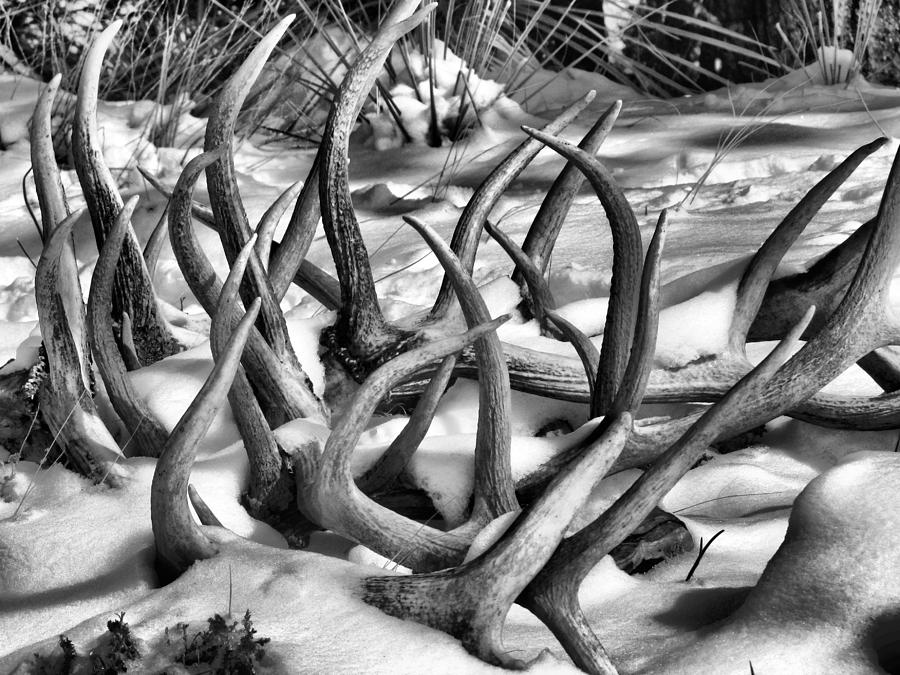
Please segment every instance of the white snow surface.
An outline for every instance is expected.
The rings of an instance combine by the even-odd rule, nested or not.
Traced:
[[[239,501],[247,482],[247,458],[227,407],[204,440],[191,480],[230,532],[215,530],[221,551],[163,588],[156,575],[148,502],[154,460],[133,458],[120,461],[120,486],[96,487],[58,466],[37,473],[34,464],[6,462],[0,469],[0,672],[7,672],[35,652],[48,652],[64,632],[84,654],[121,610],[146,654],[141,673],[173,668],[163,632],[184,621],[199,630],[214,613],[251,611],[260,636],[271,637],[260,673],[477,673],[497,670],[470,656],[454,638],[417,624],[388,617],[362,601],[362,578],[392,573],[393,563],[332,534],[315,535],[308,551],[287,550],[281,534],[249,517]],[[669,560],[644,576],[628,577],[605,558],[584,582],[580,598],[586,614],[622,673],[747,673],[751,661],[756,673],[875,673],[880,671],[863,628],[897,613],[900,517],[894,500],[900,484],[895,432],[846,432],[780,418],[753,446],[714,459],[688,472],[661,504],[684,519],[697,542],[723,530],[690,582],[683,581],[697,550]],[[746,85],[678,101],[649,101],[610,86],[564,136],[576,141],[613,97],[626,98],[625,111],[599,154],[625,189],[647,243],[660,208],[670,208],[657,365],[670,368],[717,352],[725,340],[739,272],[768,233],[810,187],[854,148],[882,134],[900,136],[900,92],[857,82],[854,88],[822,85],[813,74],[800,72],[764,86]],[[390,318],[428,307],[440,283],[440,268],[422,241],[399,218],[408,213],[428,222],[448,239],[468,196],[501,157],[522,139],[519,114],[499,115],[452,149],[375,142],[353,145],[351,185],[383,307]],[[21,181],[30,164],[26,128],[37,91],[36,83],[0,74],[0,136],[4,144],[0,184],[0,358],[8,371],[33,364],[38,344],[32,267],[18,246],[37,258],[41,245],[22,198]],[[586,189],[577,198],[555,250],[549,279],[565,316],[595,336],[603,326],[611,272],[611,236],[597,197]],[[463,521],[471,492],[478,385],[461,379],[446,393],[427,436],[407,470],[407,479],[427,492],[448,524]],[[204,121],[186,117],[179,148],[156,148],[145,139],[141,122],[156,114],[145,102],[100,105],[105,156],[118,173],[124,195],[142,195],[133,225],[144,242],[166,204],[133,170],[138,161],[171,185],[198,148],[191,145]],[[805,268],[874,214],[897,142],[870,157],[829,201],[785,259],[780,274]],[[512,408],[512,463],[518,478],[590,431],[586,407],[514,392]],[[236,148],[237,177],[251,223],[292,182],[305,179],[314,152],[252,139]],[[132,383],[165,427],[172,429],[211,369],[208,347],[199,335],[197,347],[132,374]],[[504,196],[490,217],[519,242],[563,162],[545,150]],[[504,626],[503,646],[537,673],[576,672],[557,642],[535,618],[516,606]],[[319,331],[335,317],[295,288],[285,300],[292,342],[319,392],[324,372],[316,351]],[[494,313],[514,311],[519,297],[506,278],[512,266],[496,244],[484,241],[473,273]],[[575,71],[532,78],[532,86],[550,82],[530,103],[546,116],[599,81],[596,75]],[[156,289],[165,301],[203,320],[167,246],[156,270]],[[365,471],[406,422],[396,417],[373,419],[355,451],[354,472]],[[601,481],[576,524],[607,507],[641,473],[636,468]],[[539,337],[536,326],[515,316],[501,331],[503,339],[574,356],[571,347]],[[276,431],[285,446],[328,440],[327,427],[297,419]],[[74,229],[85,292],[97,254],[86,217]],[[216,236],[198,224],[198,234],[222,277],[228,270]],[[723,134],[751,125],[758,128],[745,142],[718,158]],[[834,386],[844,392],[871,392],[873,384],[854,372]],[[331,269],[330,253],[320,229],[309,255],[312,262]],[[62,173],[71,206],[84,205],[73,170]],[[536,431],[562,418],[576,431],[540,439]],[[810,482],[790,519],[793,536],[763,573],[785,536],[793,502]],[[683,201],[716,157],[717,161],[693,200]],[[485,547],[507,523],[499,522],[478,544]],[[763,345],[750,352],[756,361],[772,346]],[[202,180],[195,198],[207,199]],[[32,182],[25,196],[36,205]]]

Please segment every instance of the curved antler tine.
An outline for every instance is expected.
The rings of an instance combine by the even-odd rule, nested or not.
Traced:
[[[70,213],[54,152],[52,136],[52,108],[62,75],[57,74],[40,92],[33,115],[30,134],[31,156],[35,185],[41,212],[43,241],[47,241],[54,230]],[[89,387],[90,380],[87,334],[85,328],[86,317],[83,296],[72,242],[66,242],[60,254],[59,273],[64,279],[64,283],[55,283],[55,292],[59,294],[68,320],[68,328],[72,335],[78,354],[83,387]]]
[[[782,258],[813,217],[832,194],[867,157],[884,146],[889,139],[882,137],[857,149],[838,166],[814,186],[786,216],[756,253],[745,271],[738,288],[736,305],[730,330],[730,348],[742,354],[748,331],[762,303],[771,278]]]
[[[233,262],[228,275],[221,289],[214,314],[212,320],[224,324],[229,335],[231,328],[227,319],[232,315],[237,299],[239,286],[244,275],[251,255],[258,242],[258,236],[254,232],[239,251]],[[222,344],[226,341],[228,336],[226,334]]]
[[[83,212],[79,210],[63,219],[49,235],[38,263],[35,278],[35,293],[40,327],[49,370],[49,385],[41,387],[39,391],[41,412],[49,428],[59,439],[75,469],[83,475],[99,480],[108,474],[107,466],[121,457],[118,447],[97,415],[93,404],[93,400],[81,374],[87,366],[82,363],[74,338],[69,328],[69,319],[58,290],[61,285],[60,272],[60,258],[71,236],[71,229]]]
[[[127,371],[137,370],[141,368],[134,343],[132,322],[128,313],[123,313],[122,318],[120,332],[120,350],[125,367]],[[110,301],[106,300],[106,307],[109,307]]]
[[[269,278],[276,298],[280,301],[284,296],[291,283],[295,279],[313,240],[321,214],[318,189],[319,183],[319,167],[322,155],[318,152],[298,197],[286,229],[279,246],[273,248],[269,266]],[[341,297],[338,289],[337,298]]]
[[[660,296],[660,282],[662,258],[668,223],[667,211],[664,209],[659,215],[656,227],[647,252],[642,274],[638,313],[634,338],[629,359],[622,382],[610,410],[611,414],[628,411],[635,413],[641,402],[651,373],[657,338]]]
[[[587,574],[610,550],[624,539],[649,513],[662,497],[693,465],[723,428],[742,416],[747,409],[758,406],[759,397],[772,383],[772,377],[789,356],[793,341],[799,338],[812,318],[815,308],[810,308],[803,320],[757,367],[735,385],[723,398],[708,409],[669,450],[664,453],[611,507],[588,526],[561,542],[551,558],[521,596],[521,601],[553,631],[577,666],[589,672],[611,672],[608,656],[580,610],[577,598],[578,589]],[[796,402],[791,395],[781,394],[784,408]]]
[[[568,162],[550,188],[538,211],[522,245],[522,249],[542,273],[546,272],[554,245],[575,197],[581,188],[585,179],[583,173],[572,162]],[[608,108],[583,138],[578,147],[590,154],[594,155],[609,135],[622,109],[622,100],[617,100]],[[522,274],[517,269],[512,278],[521,286]]]
[[[191,290],[209,315],[214,318],[222,289],[222,284],[194,234],[190,219],[191,215],[191,199],[194,186],[201,172],[211,163],[217,161],[226,150],[219,148],[214,151],[201,153],[185,166],[173,192],[169,209],[169,235],[173,251],[184,276]],[[269,403],[291,419],[298,417],[325,418],[324,410],[302,378],[295,377],[275,355],[269,346],[257,331],[253,331],[248,341],[246,363],[251,373],[256,373],[259,382],[266,383],[257,390],[260,395],[271,397]]]
[[[866,222],[845,240],[815,263],[808,271],[772,281],[766,291],[764,299],[748,332],[748,341],[776,340],[788,330],[796,318],[800,316],[809,304],[816,304],[819,312],[812,325],[811,329],[818,329],[831,314],[843,298],[855,274],[864,251],[876,225],[876,218]]]
[[[485,221],[485,229],[503,248],[511,258],[528,285],[532,299],[535,318],[543,324],[544,316],[551,321],[566,341],[572,344],[584,367],[592,399],[600,361],[600,355],[590,338],[574,325],[555,311],[555,301],[545,279],[536,265],[508,236],[489,221]]]
[[[385,451],[365,474],[356,481],[360,490],[367,494],[375,494],[384,490],[400,475],[425,436],[433,419],[438,405],[452,377],[456,359],[454,354],[443,359],[419,399],[407,424]]]
[[[157,552],[157,563],[162,575],[170,579],[176,578],[197,560],[209,558],[217,553],[217,548],[194,520],[189,508],[187,492],[190,474],[197,448],[223,403],[240,362],[241,354],[261,305],[258,299],[250,307],[230,338],[226,347],[200,391],[172,432],[157,463],[151,487],[151,520]]]
[[[475,483],[473,515],[476,519],[483,518],[491,519],[519,507],[514,492],[510,461],[511,433],[509,419],[510,393],[508,374],[499,338],[495,333],[488,333],[475,344],[476,358],[479,370],[479,409],[475,453]],[[489,320],[487,307],[461,262],[435,231],[423,222],[405,215],[404,220],[415,228],[435,254],[453,285],[469,328]]]
[[[188,497],[202,525],[208,526],[223,527],[222,523],[215,515],[205,502],[193,484],[188,484]]]
[[[97,98],[103,58],[122,22],[118,19],[97,36],[87,52],[80,77],[72,135],[72,150],[75,167],[90,214],[98,249],[101,249],[123,206],[123,202],[114,179],[104,160],[97,130]],[[172,337],[167,324],[159,317],[152,287],[138,244],[129,240],[125,245],[114,283],[113,309],[115,319],[120,320],[122,312],[128,312],[134,322],[142,357],[147,361],[160,353],[164,356],[177,350],[177,344]]]
[[[89,336],[93,354],[114,408],[116,412],[133,435],[133,443],[129,444],[130,456],[157,457],[165,444],[168,434],[133,388],[113,332],[112,309],[113,281],[119,256],[126,238],[132,236],[130,220],[139,198],[135,195],[126,202],[106,240],[97,262],[92,279],[87,311]]]
[[[460,561],[480,526],[465,526],[449,532],[440,531],[406,518],[374,502],[364,495],[354,483],[350,463],[352,452],[379,402],[393,387],[422,369],[425,365],[459,351],[474,341],[492,332],[509,317],[504,315],[461,334],[433,341],[411,349],[375,369],[355,393],[334,426],[318,462],[296,463],[297,481],[297,501],[303,513],[320,525],[366,544],[383,555],[390,557],[404,551],[410,552],[404,563],[416,569],[440,569]]]
[[[40,206],[44,241],[48,238],[57,225],[68,215],[69,211],[52,143],[52,111],[56,93],[61,81],[61,75],[57,73],[40,92],[33,115],[30,134],[31,156],[36,190]]]
[[[369,577],[363,581],[364,601],[393,616],[414,620],[450,634],[459,639],[467,650],[488,663],[510,667],[524,666],[503,651],[501,639],[503,623],[513,603],[550,557],[562,538],[574,515],[588,497],[593,487],[623,447],[632,427],[632,417],[626,412],[612,423],[601,440],[588,449],[557,476],[543,495],[514,521],[502,538],[481,555],[456,568],[431,574]]]
[[[642,245],[640,232],[635,216],[622,191],[606,168],[593,156],[565,141],[528,127],[522,127],[525,132],[547,145],[574,163],[585,174],[598,196],[607,215],[613,235],[613,269],[608,312],[601,350],[600,366],[591,415],[597,417],[609,409],[622,380],[632,342],[637,311],[637,291],[639,287],[642,263]]]
[[[269,261],[275,230],[282,216],[293,201],[297,199],[303,187],[303,183],[298,181],[286,188],[266,211],[261,218],[256,230],[256,234],[258,238],[258,243],[256,248],[258,257],[265,267],[270,267]]]
[[[149,278],[152,280],[155,274],[159,259],[167,234],[167,221],[166,216],[168,205],[166,205],[147,241],[142,253]]]
[[[335,265],[341,289],[341,302],[335,334],[340,336],[349,351],[350,359],[371,362],[409,336],[386,321],[379,306],[367,252],[352,205],[349,184],[349,136],[362,106],[395,42],[404,34],[419,24],[436,5],[432,4],[413,14],[419,0],[402,0],[396,3],[372,40],[347,73],[339,88],[327,120],[320,149],[319,194],[323,225]]]
[[[211,163],[206,167],[207,181],[210,203],[227,259],[231,262],[250,235],[250,229],[235,175],[233,148],[234,128],[241,106],[269,56],[293,20],[294,14],[283,19],[260,40],[243,63],[225,84],[216,99],[207,124],[204,149],[208,151],[223,146],[224,152],[220,161]],[[250,263],[251,274],[242,283],[241,294],[246,303],[258,296],[263,302],[259,329],[279,359],[289,362],[295,359],[290,344],[284,319],[259,257],[253,254]]]
[[[50,232],[37,266],[35,277],[35,290],[42,333],[44,337],[51,373],[51,378],[56,386],[71,392],[76,393],[85,389],[85,385],[81,377],[82,368],[73,336],[69,328],[69,320],[58,290],[60,283],[59,272],[61,256],[69,240],[72,228],[79,217],[84,213],[80,210],[66,217]]]
[[[253,389],[242,367],[237,367],[228,398],[249,459],[249,479],[248,494],[254,515],[262,515],[261,511],[272,508],[271,493],[281,475],[281,462],[277,442],[269,424],[257,400]],[[218,358],[228,340],[234,320],[237,315],[238,289],[256,243],[255,233],[237,255],[220,293],[210,330],[210,347],[214,358]]]
[[[451,248],[458,256],[468,274],[472,272],[480,236],[488,215],[510,184],[530,163],[543,147],[541,143],[529,138],[522,143],[501,162],[480,185],[469,201],[460,217],[451,239]],[[546,125],[543,130],[551,134],[558,133],[574,120],[589,104],[595,98],[596,92],[591,91],[564,111],[561,115]],[[446,277],[442,284],[431,312],[432,319],[436,321],[445,317],[450,309],[452,298],[452,286]]]
[[[552,310],[556,309],[556,303],[551,291],[540,270],[535,264],[511,238],[494,224],[486,219],[484,226],[489,235],[504,249],[516,266],[516,270],[523,277],[534,300],[535,307],[534,316],[543,325],[542,318],[545,310]]]

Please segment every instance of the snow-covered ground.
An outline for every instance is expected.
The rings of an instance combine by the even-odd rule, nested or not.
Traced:
[[[678,364],[716,351],[725,338],[739,268],[808,189],[856,147],[881,135],[900,138],[900,91],[867,86],[823,86],[798,73],[768,85],[747,85],[676,101],[649,101],[591,74],[558,73],[525,112],[503,97],[485,123],[456,146],[401,145],[359,137],[352,150],[352,192],[388,317],[430,304],[441,280],[438,262],[399,214],[414,214],[448,238],[471,191],[524,135],[518,127],[595,87],[599,97],[563,136],[577,141],[613,99],[625,97],[624,113],[599,154],[625,188],[647,243],[660,209],[671,208],[663,272],[667,306],[661,317],[657,361]],[[279,533],[249,517],[237,501],[246,481],[246,460],[230,413],[225,410],[207,438],[192,479],[225,526],[256,543],[228,538],[219,556],[196,564],[176,582],[159,589],[154,569],[148,495],[154,460],[125,459],[121,487],[97,487],[58,467],[38,473],[30,462],[0,465],[0,673],[8,672],[33,652],[49,652],[63,632],[86,654],[114,616],[122,610],[144,653],[158,654],[137,672],[174,672],[164,630],[184,621],[199,630],[214,613],[251,611],[259,635],[270,638],[261,673],[472,673],[495,670],[470,656],[448,635],[385,616],[356,596],[357,580],[391,563],[328,534],[314,537],[310,551],[287,550]],[[723,530],[690,582],[683,581],[697,551],[675,557],[643,576],[627,577],[606,558],[582,587],[580,602],[622,672],[749,673],[772,673],[879,672],[866,659],[815,622],[741,624],[718,631],[703,628],[736,608],[783,540],[792,503],[806,484],[856,451],[894,451],[897,432],[836,432],[781,418],[753,446],[715,459],[689,472],[661,504],[686,522],[696,542]],[[22,250],[37,259],[41,244],[23,202],[22,180],[31,164],[25,128],[39,88],[36,83],[2,74],[0,85],[0,363],[16,359],[8,368],[30,364],[38,345],[32,267]],[[100,104],[105,154],[126,195],[142,196],[133,224],[144,242],[164,210],[165,200],[140,178],[137,162],[171,186],[196,147],[203,121],[185,118],[179,148],[154,147],[143,133],[150,109],[145,103]],[[587,189],[576,200],[554,253],[550,281],[569,318],[586,327],[602,325],[610,278],[611,244],[605,217],[596,197]],[[473,382],[460,381],[446,394],[431,430],[408,471],[450,521],[459,517],[470,489],[477,399]],[[824,207],[782,264],[781,273],[802,269],[874,215],[897,144],[892,141],[863,164]],[[315,152],[255,139],[241,143],[236,156],[239,186],[252,223],[289,184],[305,178]],[[210,370],[208,346],[202,342],[194,349],[133,374],[133,382],[166,427],[172,428]],[[513,465],[524,475],[564,441],[533,437],[546,422],[565,417],[577,427],[587,421],[586,407],[513,393]],[[491,219],[520,242],[563,161],[544,150],[496,206]],[[575,672],[552,635],[529,613],[514,607],[504,630],[504,646],[517,657],[534,658],[533,673]],[[322,386],[316,336],[334,316],[295,287],[283,304],[303,367]],[[516,289],[506,278],[513,266],[495,243],[484,241],[474,271],[495,314],[517,305]],[[200,313],[167,247],[155,272],[156,291],[164,300],[189,312]],[[362,471],[402,428],[403,419],[374,420],[360,443],[355,466]],[[84,219],[75,226],[76,248],[85,290],[97,256],[89,223]],[[853,589],[852,578],[876,576],[868,562],[845,546],[834,585]],[[639,474],[634,470],[603,481],[590,501],[593,509],[609,503]],[[298,420],[277,431],[286,441],[327,436],[328,429]],[[509,341],[536,341],[536,327],[514,320],[500,332]],[[198,226],[198,234],[224,277],[226,266],[215,234]],[[878,391],[857,371],[833,386],[843,391]],[[330,269],[330,253],[320,230],[310,253],[311,261]],[[72,206],[82,203],[74,170],[62,175]],[[756,130],[726,152],[729,138],[748,127]],[[852,521],[859,506],[851,503],[840,513]],[[37,204],[29,178],[26,197]]]

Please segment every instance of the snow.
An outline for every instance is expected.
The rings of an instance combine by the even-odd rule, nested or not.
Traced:
[[[663,269],[664,291],[656,365],[676,366],[717,352],[724,343],[739,275],[753,251],[806,190],[855,147],[883,133],[900,136],[900,93],[855,81],[853,88],[823,84],[810,68],[765,85],[743,85],[673,102],[648,101],[585,72],[538,73],[507,99],[489,79],[478,83],[478,96],[497,105],[486,123],[453,148],[397,144],[393,127],[376,119],[371,137],[354,139],[351,186],[385,313],[395,318],[430,305],[441,279],[440,268],[426,246],[397,214],[415,214],[448,238],[471,190],[521,137],[517,124],[554,111],[588,88],[600,88],[600,98],[563,136],[576,140],[612,99],[627,99],[622,117],[600,154],[626,190],[647,244],[660,208],[673,207]],[[396,564],[332,534],[316,534],[307,551],[288,550],[280,534],[249,517],[239,501],[247,480],[247,460],[229,409],[223,410],[202,445],[191,481],[230,532],[216,530],[220,555],[196,564],[174,583],[161,588],[155,572],[148,500],[153,460],[122,459],[118,487],[96,487],[57,466],[38,474],[33,463],[6,461],[0,471],[0,673],[9,671],[34,652],[48,651],[63,632],[86,654],[115,613],[123,611],[144,652],[159,654],[146,672],[169,668],[163,630],[185,621],[198,628],[214,613],[251,611],[260,636],[271,637],[262,672],[473,673],[493,671],[444,633],[388,617],[360,600],[359,584],[364,576],[390,573]],[[870,645],[855,641],[869,623],[896,611],[897,513],[893,506],[899,472],[895,432],[847,432],[779,418],[754,445],[693,468],[664,499],[661,505],[684,519],[696,541],[723,529],[690,582],[683,581],[697,551],[676,557],[643,576],[628,577],[605,558],[588,577],[579,596],[590,621],[623,673],[748,673],[751,660],[757,673],[877,672]],[[32,266],[19,247],[36,257],[41,247],[22,200],[21,179],[30,164],[25,128],[38,90],[33,82],[0,74],[0,137],[4,145],[0,184],[0,354],[8,372],[34,363],[37,345]],[[158,148],[146,141],[146,128],[171,111],[138,102],[100,105],[104,153],[128,194],[143,195],[133,223],[143,243],[165,204],[133,170],[140,163],[171,185],[196,148],[203,121],[186,116],[175,148]],[[441,518],[451,525],[463,521],[472,487],[477,385],[461,379],[448,391],[405,477],[430,495]],[[563,315],[596,336],[606,314],[611,264],[609,228],[595,196],[585,191],[576,201],[554,255],[549,279]],[[825,207],[785,260],[779,274],[803,269],[874,213],[896,142],[869,158]],[[524,476],[593,429],[584,406],[513,393],[513,474]],[[237,146],[237,179],[252,223],[290,182],[305,178],[313,152],[250,139]],[[208,346],[200,335],[194,348],[130,375],[133,385],[165,427],[171,430],[211,369]],[[500,333],[505,340],[572,354],[571,348],[539,337],[536,325],[516,317],[517,290],[506,277],[513,267],[494,241],[484,241],[473,273],[493,314],[514,312]],[[545,151],[510,189],[491,216],[520,242],[562,160]],[[542,657],[530,667],[536,673],[576,672],[548,631],[523,609],[513,608],[503,632],[504,647],[520,658]],[[285,302],[291,339],[318,392],[325,386],[317,336],[335,315],[294,289]],[[166,245],[155,275],[159,297],[204,321]],[[353,471],[361,475],[406,423],[396,418],[374,418],[355,451]],[[634,468],[601,481],[572,529],[609,505],[641,472]],[[296,419],[275,431],[286,449],[328,438],[326,426]],[[97,255],[84,218],[74,228],[84,290]],[[215,234],[197,225],[202,244],[223,278],[227,267]],[[856,369],[831,386],[841,391],[873,392],[873,383]],[[423,113],[411,89],[397,93],[418,137]],[[321,230],[309,254],[315,264],[333,267]],[[721,139],[749,124],[758,130],[724,154]],[[452,114],[454,80],[439,71],[443,111]],[[562,418],[576,430],[559,436],[536,438],[538,430]],[[83,204],[73,171],[62,176],[73,208]],[[684,198],[717,156],[718,162],[692,202]],[[474,550],[490,545],[509,519],[484,532]],[[790,527],[793,537],[763,574]],[[760,360],[771,344],[751,347],[751,359]],[[202,179],[195,198],[207,199]],[[657,405],[655,415],[677,410]]]

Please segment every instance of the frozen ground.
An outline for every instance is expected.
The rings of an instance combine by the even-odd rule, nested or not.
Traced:
[[[51,649],[63,632],[86,654],[114,615],[123,610],[144,652],[161,654],[140,667],[153,673],[172,666],[163,630],[184,621],[199,629],[211,614],[250,609],[259,635],[270,637],[263,673],[473,673],[491,670],[442,633],[384,616],[354,595],[355,581],[385,562],[365,550],[324,534],[314,539],[315,552],[288,551],[278,533],[248,517],[237,501],[246,479],[246,461],[228,412],[210,432],[193,480],[223,524],[257,543],[229,540],[218,557],[197,564],[175,583],[160,589],[154,572],[148,496],[154,461],[134,458],[121,462],[126,479],[119,489],[97,488],[58,467],[38,474],[29,462],[0,466],[0,672],[8,672],[32,652]],[[883,134],[900,138],[900,91],[817,85],[796,74],[768,86],[745,86],[679,101],[648,101],[585,73],[563,73],[531,103],[548,108],[596,86],[599,99],[563,136],[577,140],[612,99],[626,96],[623,116],[599,153],[624,187],[647,240],[661,207],[673,207],[663,273],[668,306],[661,319],[657,360],[662,364],[679,363],[714,351],[724,338],[738,269],[807,190],[854,148]],[[748,673],[774,673],[879,672],[817,622],[731,626],[730,632],[703,630],[739,604],[783,539],[792,502],[809,481],[858,450],[893,451],[898,434],[835,432],[784,419],[771,423],[758,444],[714,460],[688,473],[662,504],[685,521],[697,541],[724,529],[690,582],[682,581],[697,552],[676,557],[644,576],[626,577],[606,558],[583,585],[581,603],[623,672]],[[534,120],[510,104],[457,148],[418,145],[381,149],[360,137],[352,149],[352,189],[387,315],[430,303],[441,279],[437,262],[399,214],[412,213],[449,237],[466,198],[497,161],[524,137],[517,124]],[[28,364],[38,345],[32,266],[20,249],[37,258],[41,246],[24,204],[21,185],[31,161],[24,129],[38,90],[36,83],[2,75],[0,90],[0,363],[19,357],[7,369]],[[583,326],[601,325],[610,275],[610,234],[596,196],[585,190],[574,205],[555,251],[550,279],[568,314]],[[129,103],[100,106],[106,154],[126,193],[142,195],[134,226],[145,240],[166,204],[133,170],[137,160],[171,186],[194,147],[203,120],[187,120],[179,148],[155,148],[141,134],[147,106]],[[449,519],[456,518],[469,490],[476,401],[474,383],[461,381],[447,394],[426,441],[409,470]],[[865,162],[827,204],[782,265],[782,272],[804,268],[874,214],[896,146],[894,141]],[[242,143],[236,156],[241,190],[252,223],[288,184],[306,177],[314,152],[256,139]],[[133,375],[136,385],[167,427],[174,425],[211,366],[203,341],[195,349]],[[553,451],[555,441],[532,437],[545,422],[563,416],[577,425],[586,422],[586,409],[514,394],[513,447],[515,470],[525,473]],[[520,241],[562,162],[545,150],[500,201],[491,218]],[[574,672],[557,643],[536,619],[515,607],[505,627],[506,649],[529,659],[549,649],[531,668],[535,673]],[[334,317],[295,288],[283,303],[304,366],[315,378],[321,370],[315,353],[318,331]],[[512,265],[492,241],[480,248],[475,274],[495,312],[515,307],[514,289],[504,280]],[[158,295],[190,312],[199,312],[168,249],[155,272]],[[863,556],[840,544],[833,552],[841,561],[834,585],[851,589],[857,576],[881,584]],[[363,469],[403,425],[396,420],[375,420],[360,444],[357,466]],[[86,290],[96,253],[87,221],[75,225],[76,246]],[[637,475],[634,471],[604,480],[591,501],[595,507],[608,503]],[[287,442],[328,435],[326,428],[295,421],[277,432]],[[857,372],[832,385],[844,391],[873,391],[873,384]],[[534,340],[535,328],[515,323],[502,329],[509,340]],[[329,252],[320,231],[309,256],[329,268]],[[721,157],[728,135],[755,125],[756,131]],[[200,228],[207,250],[225,270],[215,234]],[[74,171],[63,174],[73,207],[81,202]],[[868,503],[834,506],[851,523]],[[693,198],[689,194],[714,161],[715,165]],[[26,196],[36,204],[30,179]]]

